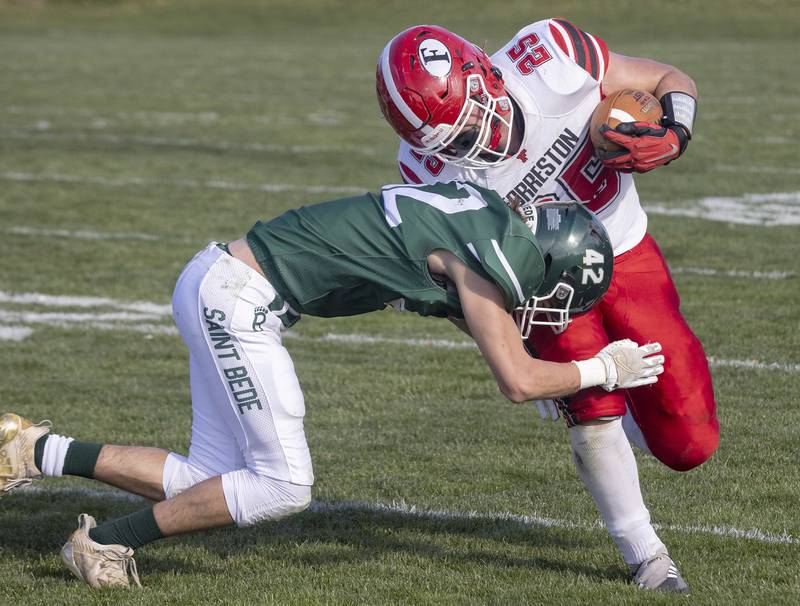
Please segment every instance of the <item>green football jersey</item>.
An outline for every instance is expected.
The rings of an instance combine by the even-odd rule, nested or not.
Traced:
[[[464,182],[420,186],[402,185],[385,186],[380,195],[368,194],[294,209],[265,223],[259,222],[247,233],[247,241],[258,262],[276,289],[297,312],[324,317],[348,316],[377,310],[389,305],[423,315],[464,317],[455,289],[432,277],[427,266],[427,256],[437,248],[450,251],[472,270],[499,286],[509,311],[531,297],[544,278],[545,265],[541,251],[532,232],[495,192]]]

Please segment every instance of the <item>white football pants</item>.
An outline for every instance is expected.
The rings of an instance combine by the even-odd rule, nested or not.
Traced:
[[[303,509],[310,503],[310,487],[314,481],[311,459],[304,432],[304,401],[291,359],[281,343],[281,318],[267,307],[280,296],[262,275],[220,249],[212,242],[191,260],[178,279],[173,296],[173,315],[180,333],[189,350],[192,409],[192,434],[188,458],[170,452],[164,471],[164,489],[167,499],[209,477],[221,475],[227,506],[235,522],[242,527],[264,519],[275,519]]]

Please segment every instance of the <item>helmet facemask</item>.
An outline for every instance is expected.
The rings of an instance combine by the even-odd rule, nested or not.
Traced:
[[[511,134],[514,112],[513,105],[507,96],[493,97],[488,92],[483,78],[477,74],[470,74],[466,81],[468,96],[454,125],[441,124],[422,139],[427,146],[419,151],[435,154],[442,161],[458,166],[469,168],[485,168],[494,166],[506,159],[511,140]],[[504,126],[507,133],[504,143],[499,148]]]
[[[526,340],[529,336],[533,326],[550,326],[557,335],[565,331],[571,321],[570,314],[570,308],[575,291],[573,287],[565,282],[559,281],[549,294],[540,297],[534,296],[527,300],[522,306],[515,308],[514,315],[522,339]]]

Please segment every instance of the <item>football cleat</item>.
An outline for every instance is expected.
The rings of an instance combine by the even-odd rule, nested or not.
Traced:
[[[135,560],[133,558],[134,549],[121,545],[103,545],[92,540],[89,535],[89,530],[97,526],[93,516],[83,513],[78,517],[79,525],[61,549],[61,556],[64,563],[74,575],[96,589],[107,587],[130,587],[129,574],[136,586],[141,587]]]
[[[633,580],[639,588],[664,592],[690,594],[691,590],[680,574],[675,563],[666,551],[661,551],[638,565],[631,566],[631,571],[633,575]]]
[[[42,471],[36,467],[34,459],[34,448],[38,439],[50,431],[50,421],[46,420],[36,424],[25,418],[13,413],[5,413],[0,418],[0,496],[18,487],[30,484],[32,480],[42,478]]]

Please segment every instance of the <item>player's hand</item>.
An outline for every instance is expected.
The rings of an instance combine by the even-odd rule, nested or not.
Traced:
[[[683,127],[675,124],[663,126],[642,122],[620,123],[614,130],[603,124],[600,131],[606,139],[623,147],[621,151],[609,152],[601,149],[597,150],[598,156],[607,167],[624,172],[646,172],[663,165],[667,164],[681,155],[688,144],[688,136]]]
[[[641,346],[629,339],[611,342],[596,355],[603,363],[606,369],[606,382],[602,386],[607,392],[620,388],[631,388],[655,383],[658,379],[658,375],[663,372],[665,359],[663,355],[654,355],[661,351],[661,345],[657,343],[651,343]]]
[[[558,420],[559,415],[559,411],[555,401],[551,399],[545,400],[534,400],[534,404],[536,405],[540,418],[544,421],[551,420],[554,422]]]

